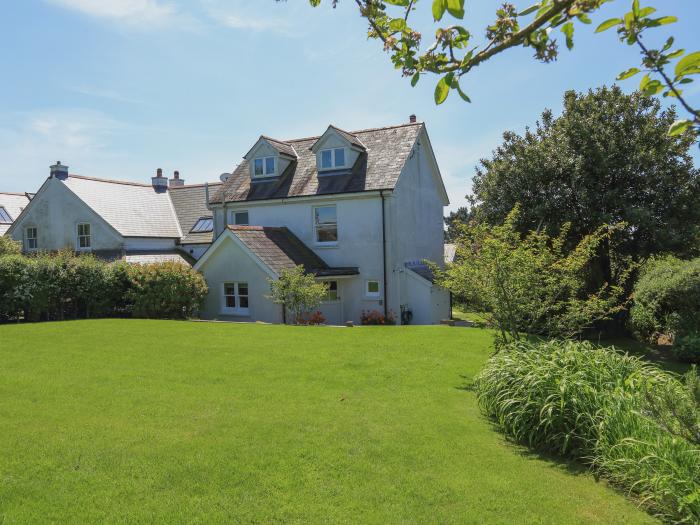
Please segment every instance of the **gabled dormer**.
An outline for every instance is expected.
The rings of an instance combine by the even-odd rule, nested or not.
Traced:
[[[317,171],[320,175],[349,170],[355,163],[359,155],[368,150],[357,136],[330,125],[322,136],[312,145],[311,149],[316,155],[316,163]]]
[[[251,181],[274,178],[280,176],[291,162],[296,160],[298,156],[292,145],[266,136],[261,136],[256,143],[243,158],[249,162]]]

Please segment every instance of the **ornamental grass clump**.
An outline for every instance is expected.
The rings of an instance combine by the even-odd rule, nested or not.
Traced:
[[[673,522],[697,523],[700,518],[700,412],[698,408],[698,381],[689,374],[684,382],[639,359],[575,341],[553,341],[539,344],[523,342],[511,343],[493,357],[474,382],[480,407],[508,436],[537,450],[556,454],[584,462],[615,484],[636,496],[658,516]]]

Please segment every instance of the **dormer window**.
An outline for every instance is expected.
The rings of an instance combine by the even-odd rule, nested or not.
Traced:
[[[258,177],[267,176],[274,176],[276,171],[276,158],[273,156],[269,157],[265,157],[259,158],[254,159],[254,176]]]
[[[327,170],[343,168],[346,166],[346,160],[345,148],[334,148],[332,149],[325,149],[320,152],[320,156],[321,164],[320,169]]]

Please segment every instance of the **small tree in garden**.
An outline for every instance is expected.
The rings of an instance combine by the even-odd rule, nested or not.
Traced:
[[[277,280],[269,279],[271,293],[269,297],[276,303],[282,305],[287,310],[292,312],[295,323],[300,323],[303,318],[303,314],[317,309],[327,292],[327,285],[316,281],[314,276],[305,272],[301,265],[289,270],[283,270]]]
[[[523,238],[516,229],[520,209],[516,207],[509,215],[504,224],[492,227],[483,223],[473,223],[461,226],[457,241],[457,262],[442,272],[436,268],[439,284],[491,316],[491,321],[500,331],[499,342],[519,340],[523,332],[540,334],[556,337],[570,337],[578,335],[597,321],[605,320],[622,309],[625,302],[623,286],[631,267],[618,260],[615,281],[603,284],[595,293],[586,293],[591,267],[601,243],[611,242],[618,227],[603,226],[587,236],[572,251],[565,248],[568,228],[564,228],[559,236],[553,238],[544,232],[532,231]]]

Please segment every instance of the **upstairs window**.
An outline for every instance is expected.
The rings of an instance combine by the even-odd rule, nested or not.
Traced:
[[[342,168],[346,166],[345,153],[345,148],[336,148],[332,149],[322,150],[320,154],[321,164],[321,169],[326,170]]]
[[[248,211],[231,211],[231,217],[230,224],[237,225],[245,225],[245,226],[249,225],[249,215]]]
[[[83,251],[91,249],[91,227],[89,223],[82,223],[77,225],[77,238],[76,247],[78,251]]]
[[[0,224],[10,224],[13,222],[12,219],[9,214],[4,207],[0,207]]]
[[[223,284],[223,313],[233,315],[247,315],[249,312],[249,299],[248,284],[245,282],[231,282]]]
[[[190,233],[207,233],[213,231],[213,217],[201,217],[197,222],[191,229]]]
[[[276,169],[276,157],[263,157],[254,159],[254,176],[258,177],[263,176],[270,176],[275,175]]]
[[[317,244],[326,244],[328,245],[337,244],[338,238],[337,211],[335,204],[328,206],[320,206],[314,208],[314,222],[315,240]]]
[[[25,251],[34,251],[38,249],[38,231],[36,227],[29,227],[25,229],[24,243]]]

